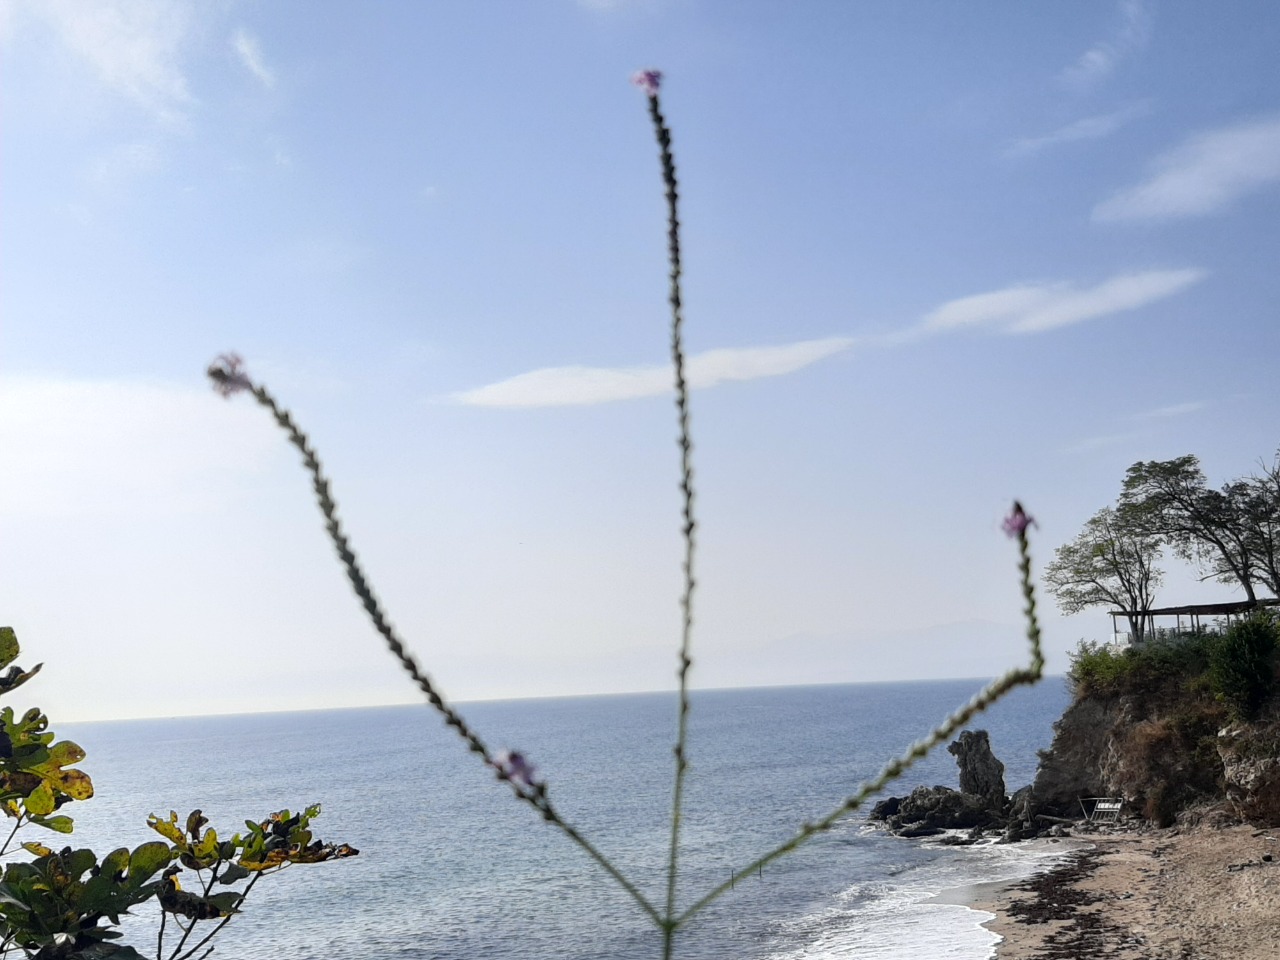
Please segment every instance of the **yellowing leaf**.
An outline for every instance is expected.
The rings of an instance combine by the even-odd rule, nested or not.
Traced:
[[[52,790],[47,782],[41,782],[26,799],[25,806],[29,813],[36,816],[45,816],[52,813],[56,807],[54,795]]]

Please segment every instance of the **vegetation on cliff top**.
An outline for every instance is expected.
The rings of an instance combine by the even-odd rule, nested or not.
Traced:
[[[1093,730],[1095,771],[1089,774],[1110,794],[1126,796],[1149,819],[1167,826],[1178,812],[1193,804],[1229,801],[1238,817],[1272,822],[1280,809],[1280,781],[1268,767],[1244,773],[1241,765],[1276,756],[1280,740],[1280,618],[1261,611],[1221,633],[1177,634],[1125,649],[1083,643],[1073,659],[1070,675],[1077,707],[1091,702],[1106,728]]]
[[[1073,656],[1069,675],[1077,700],[1086,696],[1141,695],[1154,701],[1185,704],[1208,695],[1238,720],[1253,720],[1268,701],[1275,698],[1280,685],[1277,675],[1277,652],[1280,648],[1280,617],[1261,611],[1220,633],[1175,633],[1141,645],[1120,648],[1083,642]]]

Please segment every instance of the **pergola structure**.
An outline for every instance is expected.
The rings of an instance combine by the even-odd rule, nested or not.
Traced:
[[[1156,618],[1174,618],[1173,630],[1177,632],[1200,632],[1207,629],[1219,631],[1230,625],[1233,619],[1242,619],[1258,608],[1280,606],[1280,598],[1260,598],[1255,601],[1237,601],[1221,603],[1189,605],[1150,609],[1144,614],[1138,614],[1128,611],[1110,611],[1113,622],[1113,643],[1119,644],[1132,639],[1127,629],[1121,629],[1121,624],[1127,626],[1128,617],[1141,615],[1146,621],[1148,636],[1156,636]],[[1212,620],[1206,625],[1201,618]]]

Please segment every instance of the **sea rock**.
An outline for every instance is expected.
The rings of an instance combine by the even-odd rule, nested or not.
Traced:
[[[878,802],[871,809],[867,819],[879,821],[883,821],[887,820],[892,816],[898,813],[902,800],[900,797],[890,797]]]
[[[1035,804],[1032,787],[1028,785],[1017,790],[1010,799],[1004,833],[998,842],[1003,843],[1017,842],[1039,836],[1043,831],[1043,824],[1035,818],[1039,810]]]
[[[904,835],[903,828],[956,829],[967,829],[992,825],[999,820],[998,814],[990,809],[984,798],[960,792],[944,786],[922,787],[917,788],[907,797],[902,799],[897,813],[891,816],[888,822],[895,832]]]
[[[1006,790],[1004,778],[1004,765],[992,754],[988,732],[984,730],[972,731],[965,730],[961,732],[956,740],[948,746],[948,752],[955,756],[960,770],[959,777],[960,791],[983,799],[990,810],[1002,810],[1006,803]]]

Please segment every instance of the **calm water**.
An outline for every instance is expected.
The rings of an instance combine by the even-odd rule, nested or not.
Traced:
[[[221,940],[215,957],[282,960],[647,958],[658,956],[657,934],[628,898],[579,850],[496,784],[424,706],[373,709],[67,725],[56,728],[85,747],[99,796],[75,807],[78,840],[100,851],[156,838],[145,826],[146,814],[202,808],[222,834],[280,808],[323,802],[316,834],[360,848],[358,859],[296,868],[263,882]],[[886,760],[979,688],[977,680],[703,692],[694,694],[680,900],[686,904],[785,837],[802,821],[825,814]],[[680,957],[702,958],[986,958],[993,938],[976,926],[981,917],[960,907],[923,904],[930,894],[957,884],[1025,874],[1043,865],[1051,850],[1017,847],[945,848],[891,838],[866,825],[860,812],[719,900],[679,936]],[[562,815],[590,838],[657,904],[663,901],[675,696],[653,694],[471,704],[463,712],[492,745],[518,747],[536,762]],[[1047,746],[1068,694],[1057,678],[1012,695],[973,725],[988,729],[1011,790],[1032,779],[1036,750]],[[922,783],[956,784],[955,762],[943,749],[924,762],[891,792]],[[153,916],[135,921],[150,943]]]

